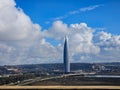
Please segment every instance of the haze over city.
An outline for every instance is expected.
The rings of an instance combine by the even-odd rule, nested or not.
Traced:
[[[63,46],[64,38],[67,34],[69,41],[69,58],[72,63],[81,62],[89,63],[96,62],[120,62],[120,30],[119,32],[120,26],[120,10],[119,12],[120,4],[120,0],[75,0],[77,1],[71,0],[29,0],[31,1],[25,0],[0,0],[0,65],[17,64],[23,64],[56,63],[63,63]]]

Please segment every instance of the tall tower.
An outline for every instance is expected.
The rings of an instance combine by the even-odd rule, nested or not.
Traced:
[[[65,36],[64,48],[63,55],[64,63],[64,67],[65,73],[69,73],[70,71],[70,63],[69,58],[68,45],[68,38],[69,37]]]

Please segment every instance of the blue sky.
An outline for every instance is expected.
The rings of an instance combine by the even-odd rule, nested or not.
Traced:
[[[51,24],[55,21],[54,17],[55,18],[66,15],[67,14],[72,11],[78,10],[78,9],[87,7],[97,5],[101,5],[101,6],[96,8],[93,10],[82,12],[80,12],[76,14],[72,15],[69,15],[65,18],[59,20],[61,20],[69,25],[69,24],[73,23],[77,23],[84,22],[88,24],[88,26],[98,28],[106,28],[106,31],[115,34],[120,34],[119,27],[120,29],[120,9],[119,11],[120,5],[120,0],[75,0],[77,1],[71,0],[29,0],[31,1],[25,0],[16,0],[17,6],[18,7],[22,8],[26,14],[30,16],[31,20],[35,23],[39,23],[42,27],[46,29],[51,26]]]
[[[69,47],[69,55],[70,61],[75,63],[80,62],[120,62],[120,29],[120,0],[0,0],[0,65],[15,64],[23,64],[46,63],[63,63],[63,47],[64,39],[65,35],[68,35]]]

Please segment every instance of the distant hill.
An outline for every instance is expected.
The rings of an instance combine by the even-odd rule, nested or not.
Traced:
[[[10,73],[5,67],[9,68],[13,67],[14,68],[18,68],[23,72],[31,72],[40,71],[44,72],[45,71],[49,72],[50,70],[50,72],[56,70],[63,71],[64,69],[64,65],[61,63],[56,63],[52,64],[35,64],[21,65],[10,65],[0,66],[0,74],[6,74]],[[105,66],[106,69],[113,69],[119,71],[120,71],[120,63],[118,62],[114,62],[110,63],[71,63],[71,71],[78,70],[89,71],[87,72],[92,71],[93,67],[92,69],[93,65],[104,66]]]

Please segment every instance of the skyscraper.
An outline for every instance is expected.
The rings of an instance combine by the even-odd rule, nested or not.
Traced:
[[[68,45],[68,37],[66,35],[64,45],[63,57],[64,61],[64,67],[65,73],[69,73],[70,71],[70,63],[69,58]]]

